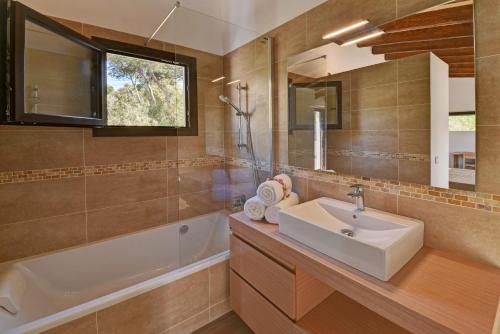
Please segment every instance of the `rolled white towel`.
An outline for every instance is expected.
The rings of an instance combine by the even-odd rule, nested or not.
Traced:
[[[292,192],[289,196],[277,204],[273,206],[268,207],[265,212],[265,219],[270,223],[275,224],[279,224],[279,213],[282,209],[290,207],[299,204],[299,198],[297,194]]]
[[[260,220],[264,218],[266,207],[260,199],[256,196],[254,196],[246,201],[244,205],[244,212],[250,219],[255,220]]]
[[[259,185],[257,191],[257,195],[264,205],[269,207],[274,205],[280,202],[284,198],[285,194],[283,185],[277,181],[273,180],[268,180]]]
[[[26,283],[23,277],[19,271],[14,269],[10,269],[0,274],[0,308],[3,308],[12,314],[16,314],[19,312],[22,298],[23,298],[26,288]]]
[[[272,178],[280,183],[281,183],[284,189],[285,195],[286,196],[290,195],[292,191],[292,181],[290,177],[288,175],[284,174],[280,174]]]

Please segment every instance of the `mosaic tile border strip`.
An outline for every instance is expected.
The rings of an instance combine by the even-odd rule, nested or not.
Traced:
[[[409,161],[430,162],[430,155],[426,154],[402,153],[393,153],[373,151],[362,151],[340,150],[328,150],[326,154],[338,157],[362,157],[378,159],[389,160],[402,160]],[[295,155],[308,155],[313,153],[312,151],[304,150],[297,150]]]
[[[500,213],[500,195],[461,190],[437,188],[430,186],[405,182],[394,181],[349,175],[345,174],[335,174],[330,172],[316,171],[308,169],[286,165],[277,165],[275,169],[275,173],[285,173],[291,176],[299,177],[347,186],[357,183],[363,184],[366,189],[378,192],[413,198],[445,204],[463,207],[496,213]],[[252,166],[252,162],[244,159],[228,158],[225,162],[231,165],[239,166],[248,168]]]
[[[0,184],[11,184],[18,183],[42,181],[77,177],[103,175],[153,170],[165,170],[169,168],[209,167],[212,166],[223,166],[225,162],[224,157],[218,156],[206,156],[198,158],[189,159],[154,161],[135,162],[127,163],[86,166],[48,169],[20,171],[0,172]]]

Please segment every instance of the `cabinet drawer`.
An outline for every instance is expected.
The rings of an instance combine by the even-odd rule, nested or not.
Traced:
[[[232,308],[235,312],[256,334],[262,334],[293,333],[295,329],[294,323],[284,315],[234,272],[233,270],[230,270],[230,300]]]
[[[249,245],[240,239],[232,235],[230,239],[231,256],[230,259],[230,267],[257,290],[292,319],[296,319],[295,292],[295,275],[259,251]]]

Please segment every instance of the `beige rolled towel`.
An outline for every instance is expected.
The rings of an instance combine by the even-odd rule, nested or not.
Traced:
[[[290,177],[288,175],[284,174],[278,174],[280,175],[276,175],[273,179],[277,181],[282,184],[284,190],[285,196],[285,197],[291,194],[292,190],[292,181]]]
[[[265,212],[265,219],[270,223],[275,224],[279,224],[279,213],[282,209],[290,207],[299,204],[299,198],[297,194],[292,192],[289,196],[277,204],[273,206],[267,208]]]
[[[247,200],[244,205],[244,212],[247,216],[248,217],[253,220],[261,220],[264,218],[266,207],[263,203],[258,197],[258,195]]]
[[[285,194],[283,185],[279,182],[275,180],[269,180],[260,184],[257,190],[257,195],[264,205],[268,207],[277,204],[284,198]]]

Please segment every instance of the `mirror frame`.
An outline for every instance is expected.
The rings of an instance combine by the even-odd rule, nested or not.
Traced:
[[[314,126],[313,124],[309,125],[303,124],[297,124],[296,115],[296,88],[299,87],[327,87],[325,88],[335,87],[340,94],[337,94],[337,98],[336,100],[337,104],[336,108],[337,114],[337,124],[329,124],[327,118],[327,124],[326,129],[342,129],[342,81],[317,81],[319,82],[307,83],[289,83],[288,88],[288,107],[289,129],[289,133],[291,133],[295,130],[312,130]]]

